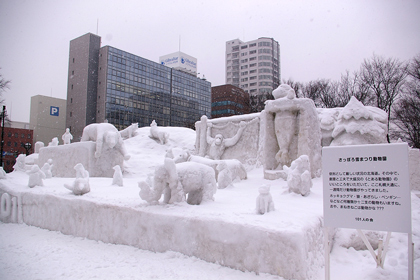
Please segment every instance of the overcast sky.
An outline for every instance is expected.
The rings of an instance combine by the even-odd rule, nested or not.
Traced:
[[[3,96],[6,100],[7,110],[13,121],[29,122],[30,96],[45,95],[66,99],[69,41],[89,32],[102,36],[102,46],[109,45],[148,59],[157,62],[161,56],[180,50],[198,59],[198,72],[215,86],[225,84],[225,41],[238,38],[244,42],[263,37],[272,37],[280,43],[281,61],[281,78],[304,82],[321,78],[339,80],[341,74],[348,70],[352,72],[358,70],[363,60],[371,58],[374,53],[387,58],[392,57],[405,61],[420,53],[420,0],[348,0],[315,1],[257,0],[189,1],[157,0],[91,1],[87,0],[75,1],[54,0],[45,1],[1,0],[0,6],[0,74],[11,82],[10,88]]]

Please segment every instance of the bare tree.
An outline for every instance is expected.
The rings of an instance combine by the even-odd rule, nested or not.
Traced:
[[[302,96],[302,92],[303,84],[299,82],[295,82],[293,79],[289,78],[288,80],[283,80],[283,84],[286,84],[293,88],[296,94],[296,98],[297,97],[299,98],[304,96]]]
[[[265,109],[265,101],[269,100],[273,100],[274,98],[272,94],[268,92],[264,92],[266,93],[263,93],[255,95],[250,95],[250,103],[249,101],[251,113],[260,112]]]
[[[359,81],[360,83],[364,84],[375,97],[375,102],[377,107],[388,113],[388,132],[390,123],[392,106],[403,89],[405,79],[407,75],[407,64],[399,61],[398,59],[391,59],[393,58],[386,59],[382,57],[374,55],[369,61],[365,59],[361,67]],[[388,142],[390,142],[389,133],[387,137]]]
[[[394,119],[393,123],[397,126],[397,130],[392,131],[392,136],[401,138],[408,142],[410,145],[416,148],[420,148],[420,54],[411,60],[407,69],[408,77],[405,88],[405,91],[401,99],[396,102],[396,106],[394,110]]]
[[[8,89],[9,89],[10,83],[11,82],[10,80],[6,80],[2,75],[1,73],[0,76],[0,103],[1,105],[4,101],[2,94]],[[0,69],[1,71],[1,67]]]

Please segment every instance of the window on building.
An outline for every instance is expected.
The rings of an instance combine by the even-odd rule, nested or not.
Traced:
[[[72,83],[71,88],[73,91],[73,85]]]
[[[72,117],[72,112],[70,112],[70,117]]]
[[[243,46],[241,46],[241,49],[245,49],[249,47],[246,45]]]
[[[251,64],[248,66],[252,67],[255,67],[256,65],[256,63]]]
[[[8,132],[8,137],[12,137],[12,133],[10,132]]]
[[[257,84],[255,81],[254,83],[250,83],[250,86],[256,86]]]
[[[249,54],[253,54],[257,52],[256,50],[253,50],[249,52]]]
[[[15,133],[14,136],[16,138],[18,138],[18,133]]]
[[[31,138],[31,134],[28,134],[27,137],[29,140]]]
[[[250,44],[249,47],[255,47],[256,45],[256,43],[252,43],[254,44]]]
[[[251,57],[249,60],[251,61],[256,60],[257,57]]]
[[[7,147],[8,145],[10,148],[11,144],[11,141],[8,141],[7,143]]]
[[[18,143],[16,142],[14,142],[14,147],[17,147],[18,145]]]
[[[74,75],[74,70],[72,70],[72,75]]]
[[[75,62],[75,58],[73,58],[72,60],[73,64]]]

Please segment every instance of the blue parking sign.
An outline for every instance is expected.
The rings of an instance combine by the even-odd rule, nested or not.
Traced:
[[[55,116],[59,116],[59,107],[51,106],[50,107],[50,115]]]

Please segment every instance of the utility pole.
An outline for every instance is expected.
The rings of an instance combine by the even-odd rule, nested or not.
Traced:
[[[4,167],[3,162],[3,156],[4,138],[4,126],[6,110],[6,106],[4,104],[3,106],[3,110],[1,114],[2,127],[1,136],[1,142],[0,147],[1,145],[0,156],[0,163],[1,167]]]

